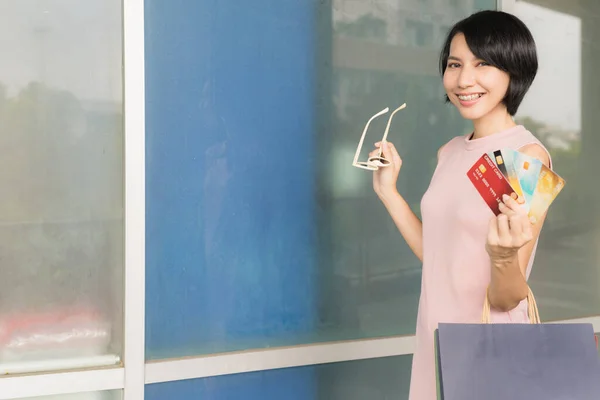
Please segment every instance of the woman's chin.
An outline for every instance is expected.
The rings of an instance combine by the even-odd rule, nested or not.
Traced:
[[[458,109],[459,112],[464,119],[470,120],[472,121],[480,119],[485,113],[483,113],[475,108],[467,108],[459,106]]]

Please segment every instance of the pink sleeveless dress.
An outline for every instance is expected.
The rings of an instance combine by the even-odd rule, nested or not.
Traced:
[[[409,400],[436,400],[436,389],[433,333],[440,322],[479,323],[481,316],[485,293],[491,277],[490,262],[485,246],[489,221],[493,214],[466,176],[466,172],[484,153],[502,148],[511,148],[517,150],[526,145],[534,143],[546,148],[523,126],[517,126],[481,139],[469,140],[470,135],[456,137],[447,143],[440,153],[438,163],[428,189],[422,199],[421,206],[423,225],[423,262],[422,281],[416,331],[416,349],[413,359]],[[528,323],[526,299],[518,307],[506,313],[492,311],[492,322]],[[535,254],[535,248],[526,272],[528,278]]]

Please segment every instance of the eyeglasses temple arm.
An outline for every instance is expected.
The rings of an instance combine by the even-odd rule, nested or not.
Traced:
[[[388,122],[382,141],[386,141],[393,117],[397,112],[405,108],[406,107],[406,103],[403,104],[395,110],[392,113],[389,118]]]
[[[395,110],[393,111],[388,120],[387,126],[382,139],[382,143],[386,141],[394,114],[399,111],[405,108],[406,106],[406,102],[399,107]],[[382,146],[379,150],[379,157],[381,157],[383,152]]]
[[[381,115],[386,113],[389,111],[389,107],[387,107],[374,115],[367,121],[357,148],[353,162],[353,165],[357,163],[360,153],[366,134],[367,131],[370,124],[373,120]]]

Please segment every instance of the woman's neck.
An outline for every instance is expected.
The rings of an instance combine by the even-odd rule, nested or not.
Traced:
[[[493,110],[478,120],[473,120],[474,133],[472,137],[474,139],[482,138],[514,127],[516,124],[513,119],[504,106],[500,105],[497,109]]]

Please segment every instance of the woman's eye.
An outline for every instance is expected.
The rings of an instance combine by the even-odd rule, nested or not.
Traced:
[[[457,63],[449,63],[448,66],[448,68],[457,68],[461,66]]]
[[[480,66],[490,66],[490,64],[486,62],[483,61],[478,64]]]

